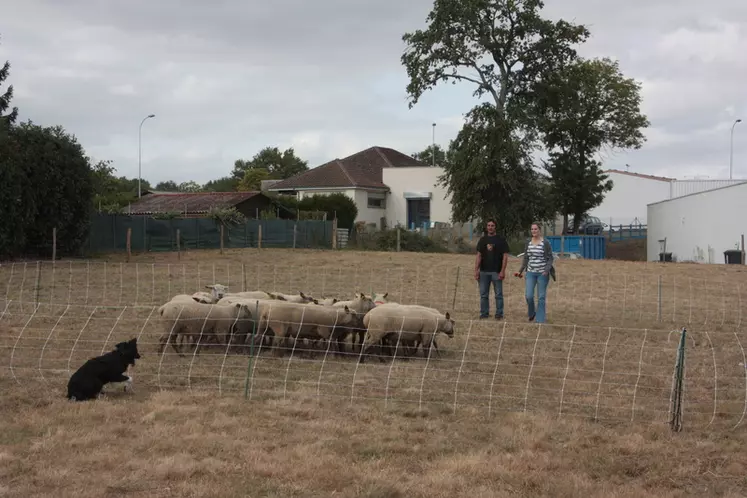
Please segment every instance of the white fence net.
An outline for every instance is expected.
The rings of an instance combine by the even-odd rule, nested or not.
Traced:
[[[0,380],[34,390],[41,383],[62,392],[70,375],[87,359],[111,350],[116,343],[137,336],[142,357],[133,370],[135,389],[208,390],[255,399],[302,397],[341,404],[370,402],[450,413],[468,409],[488,415],[508,411],[533,411],[596,420],[668,423],[679,326],[689,324],[683,418],[689,426],[743,427],[747,404],[746,335],[741,326],[742,304],[740,284],[725,277],[715,282],[655,275],[568,274],[551,283],[548,294],[550,324],[528,323],[523,281],[509,277],[504,284],[505,321],[475,320],[479,304],[477,285],[469,268],[441,267],[406,269],[366,268],[352,274],[327,267],[276,267],[241,265],[195,265],[66,263],[23,263],[0,266],[0,283],[5,283],[5,296],[0,301]],[[406,359],[397,348],[394,359],[358,361],[360,352],[348,344],[344,355],[337,355],[333,342],[296,342],[285,351],[248,344],[207,344],[199,350],[187,346],[182,357],[169,346],[159,355],[159,339],[167,333],[157,308],[175,294],[191,294],[214,282],[229,285],[231,290],[302,291],[315,297],[351,298],[355,291],[389,293],[389,300],[432,306],[451,313],[456,322],[454,337],[437,336],[438,347],[429,358],[422,353]]]

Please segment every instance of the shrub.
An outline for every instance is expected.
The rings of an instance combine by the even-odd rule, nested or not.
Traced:
[[[317,194],[303,199],[298,203],[297,208],[303,211],[322,211],[327,213],[327,220],[332,220],[337,217],[339,228],[353,228],[358,212],[355,202],[349,197],[342,193],[333,193],[335,194],[323,195]]]

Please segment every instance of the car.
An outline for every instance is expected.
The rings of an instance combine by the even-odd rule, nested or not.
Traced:
[[[595,216],[587,216],[582,217],[578,233],[582,235],[602,235],[607,225],[601,221],[601,219]],[[574,234],[574,228],[573,219],[569,219],[568,228],[565,234]]]

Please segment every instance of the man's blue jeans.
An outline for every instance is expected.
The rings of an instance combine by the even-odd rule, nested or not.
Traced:
[[[503,280],[499,280],[497,272],[486,272],[480,271],[479,278],[480,304],[480,317],[484,318],[489,316],[489,297],[491,282],[494,290],[495,297],[496,317],[502,317],[504,313]]]
[[[527,272],[525,276],[526,282],[525,295],[528,306],[528,316],[530,319],[534,316],[537,323],[544,323],[546,318],[546,292],[549,282],[549,275],[546,276],[539,272]],[[535,303],[534,299],[535,289],[535,285],[537,288],[537,306],[535,312]]]

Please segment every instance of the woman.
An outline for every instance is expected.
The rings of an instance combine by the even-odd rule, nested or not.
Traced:
[[[540,223],[532,223],[531,228],[532,237],[526,241],[522,265],[516,276],[520,277],[526,269],[526,280],[525,295],[528,306],[528,314],[529,320],[544,324],[546,316],[546,292],[550,276],[555,280],[555,271],[553,265],[553,255],[550,243],[542,237]],[[536,311],[534,301],[535,287],[536,286],[538,295]]]

